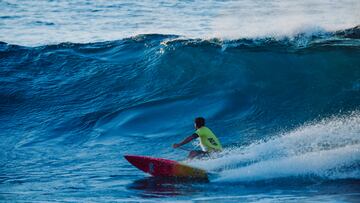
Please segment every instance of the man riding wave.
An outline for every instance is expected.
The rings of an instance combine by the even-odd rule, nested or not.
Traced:
[[[220,152],[222,151],[222,147],[218,139],[215,135],[210,129],[205,126],[205,119],[201,117],[199,117],[195,119],[195,121],[194,126],[196,130],[194,133],[186,138],[181,142],[173,145],[174,148],[177,148],[188,143],[197,138],[199,138],[200,142],[200,145],[202,150],[191,150],[188,156],[189,159],[194,159],[192,158],[207,155],[210,153],[216,152]]]

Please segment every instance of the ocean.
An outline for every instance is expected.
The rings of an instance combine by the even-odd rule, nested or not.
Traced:
[[[303,1],[244,1],[216,0],[186,1],[64,1],[43,0],[39,1],[0,1],[0,202],[360,202],[360,1],[352,0],[338,2],[327,0]],[[153,178],[132,166],[122,156],[126,154],[151,156],[181,161],[186,159],[187,152],[172,148],[172,144],[177,143],[194,132],[193,119],[199,116],[205,117],[207,126],[214,131],[225,150],[211,159],[186,161],[190,165],[199,167],[211,172],[209,182]],[[189,149],[200,149],[195,142],[185,147]]]

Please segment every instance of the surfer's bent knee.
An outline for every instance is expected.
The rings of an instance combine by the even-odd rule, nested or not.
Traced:
[[[202,155],[208,153],[200,150],[194,150],[190,151],[190,152],[188,156],[189,159],[195,158],[196,157],[200,155]]]

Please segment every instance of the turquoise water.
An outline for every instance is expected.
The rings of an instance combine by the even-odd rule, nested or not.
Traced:
[[[270,4],[258,1],[251,2],[215,1],[198,3],[191,1],[173,2],[118,3],[109,1],[90,2],[86,1],[68,2],[53,1],[19,2],[1,1],[4,12],[0,18],[0,139],[0,202],[149,202],[168,201],[223,202],[358,202],[360,198],[360,60],[358,14],[354,10],[359,3],[350,1],[346,4],[319,2],[291,3],[274,1]],[[144,155],[177,160],[185,160],[186,152],[174,149],[170,146],[193,132],[193,118],[203,115],[226,149],[212,160],[195,160],[187,163],[211,171],[210,182],[182,181],[152,178],[130,165],[122,156],[126,154]],[[300,19],[304,19],[283,27],[262,25],[288,17]],[[239,15],[244,15],[253,26],[239,23]],[[316,21],[331,13],[336,6],[339,15]],[[258,17],[246,15],[257,4]],[[229,21],[237,25],[230,29]],[[265,22],[257,21],[260,15]],[[219,25],[223,18],[227,23]],[[191,144],[187,148],[198,148]],[[312,24],[305,23],[311,18]],[[153,12],[155,6],[159,12]]]

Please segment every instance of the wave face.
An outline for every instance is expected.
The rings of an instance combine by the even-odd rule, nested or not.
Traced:
[[[340,201],[344,198],[359,198],[360,156],[360,56],[358,28],[310,35],[303,33],[290,38],[276,39],[272,37],[223,41],[215,38],[210,40],[189,39],[173,35],[142,35],[115,41],[82,44],[68,43],[30,47],[0,43],[0,89],[0,191],[5,200],[40,201],[64,200],[69,201],[98,200],[114,201],[134,196],[136,201],[141,201],[150,196],[186,199],[190,197],[195,200],[225,200],[230,197],[242,201],[251,201],[255,192],[259,201],[280,198],[284,201],[297,199],[299,190],[305,200],[314,197],[313,190],[321,191]],[[184,152],[173,150],[170,146],[192,132],[193,119],[197,116],[205,116],[207,124],[218,136],[227,149],[215,159],[189,162],[194,165],[203,167],[217,174],[208,185],[154,182],[148,179],[131,182],[144,176],[121,158],[121,154],[140,154],[175,159],[184,159]],[[266,184],[283,191],[285,196],[278,197]],[[238,189],[230,189],[234,184],[244,189],[240,194]],[[289,191],[283,185],[290,185]],[[46,197],[39,194],[53,194]],[[209,188],[215,193],[206,192]],[[345,190],[333,189],[340,187]]]

